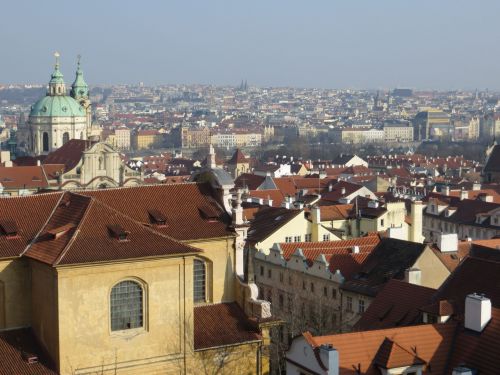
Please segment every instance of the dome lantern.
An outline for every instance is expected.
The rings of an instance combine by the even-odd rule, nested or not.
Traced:
[[[49,82],[49,87],[47,95],[52,96],[60,96],[66,94],[66,90],[65,83],[63,79],[63,75],[59,69],[60,66],[59,61],[60,54],[56,51],[54,54],[56,60],[55,67],[54,71],[51,76],[51,80]]]
[[[82,56],[78,55],[77,66],[75,81],[73,82],[70,94],[73,98],[79,101],[82,99],[88,99],[89,95],[89,89],[83,77],[83,72],[80,63],[81,57]]]

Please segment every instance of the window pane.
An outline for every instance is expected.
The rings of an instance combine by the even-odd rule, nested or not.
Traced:
[[[205,262],[195,259],[194,262],[194,278],[193,282],[194,290],[194,302],[206,302],[206,271]]]
[[[143,326],[143,289],[137,282],[126,280],[114,286],[111,292],[111,329],[112,331],[129,329],[141,327]]]

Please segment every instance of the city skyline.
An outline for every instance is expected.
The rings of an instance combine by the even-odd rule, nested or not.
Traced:
[[[5,5],[6,14],[11,14],[0,26],[5,54],[0,61],[0,83],[45,84],[47,69],[54,64],[53,52],[61,52],[61,69],[67,78],[75,70],[77,54],[83,55],[82,66],[90,81],[96,84],[190,84],[237,85],[242,79],[260,87],[300,87],[374,89],[401,87],[444,90],[467,89],[500,89],[500,79],[496,67],[499,55],[493,47],[500,34],[495,25],[495,16],[500,10],[499,2],[484,1],[480,4],[455,1],[401,3],[393,0],[385,0],[374,3],[365,1],[328,3],[319,1],[314,8],[298,2],[235,4],[219,1],[208,4],[194,1],[165,4],[154,1],[144,3],[128,2],[109,2],[104,5],[92,0],[79,10],[59,0],[50,7],[34,7],[30,0]]]

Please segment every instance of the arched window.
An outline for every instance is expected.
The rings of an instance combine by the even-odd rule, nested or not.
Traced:
[[[69,134],[70,133],[66,132],[64,133],[63,134],[63,144],[67,143],[69,140]]]
[[[48,152],[49,150],[49,137],[47,132],[44,132],[42,137],[43,149],[44,152]]]
[[[194,303],[201,302],[206,302],[206,263],[203,261],[195,258],[194,263],[193,277],[194,299]]]
[[[143,327],[143,288],[139,283],[131,280],[125,280],[115,285],[111,290],[110,303],[111,325],[111,331],[117,331]]]

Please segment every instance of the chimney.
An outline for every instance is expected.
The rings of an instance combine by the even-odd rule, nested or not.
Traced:
[[[359,254],[360,250],[359,246],[356,245],[352,247],[351,252],[353,254]]]
[[[462,187],[462,190],[460,192],[460,200],[468,199],[468,191],[463,189]]]
[[[319,355],[322,363],[326,366],[328,375],[339,375],[339,355],[337,350],[330,344],[324,344],[319,347]]]
[[[328,186],[328,191],[331,192],[333,187],[332,183],[329,183]]]
[[[342,187],[341,190],[341,194],[343,197],[346,193],[346,191],[345,187]]]
[[[466,296],[465,305],[465,320],[464,324],[465,328],[478,332],[482,332],[484,328],[488,323],[491,319],[491,308],[492,310],[491,300],[483,295],[474,293]]]
[[[319,206],[315,205],[311,208],[311,217],[312,223],[311,238],[312,242],[316,242],[320,241],[319,236],[319,230],[321,226],[321,211]]]
[[[479,199],[485,202],[493,202],[493,196],[488,194],[483,193],[478,195]]]
[[[438,244],[437,242],[438,247],[442,253],[447,252],[456,252],[458,249],[458,237],[457,233],[450,233],[446,234],[440,233],[438,235]]]
[[[422,208],[422,201],[413,201],[411,204],[411,222],[410,237],[410,241],[419,243],[423,243],[423,238],[422,221],[423,217]]]
[[[378,208],[379,206],[379,202],[377,201],[372,200],[368,202],[368,207],[371,208]]]
[[[233,222],[234,225],[241,225],[244,223],[243,220],[242,196],[242,192],[241,189],[237,189],[237,196],[235,201],[236,205],[232,210],[232,214]]]
[[[481,190],[481,184],[477,182],[474,182],[472,186],[472,190],[474,191],[478,191]]]
[[[442,195],[447,196],[451,195],[450,194],[450,189],[449,185],[447,185],[443,187],[442,190]]]
[[[421,270],[417,268],[410,268],[405,270],[405,282],[416,285],[421,285]]]

